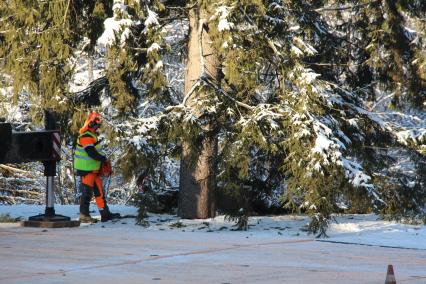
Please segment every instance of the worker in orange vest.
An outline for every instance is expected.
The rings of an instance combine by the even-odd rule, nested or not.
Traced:
[[[83,126],[79,131],[79,135],[77,141],[77,145],[74,157],[74,168],[76,169],[77,175],[81,176],[80,193],[81,191],[80,204],[80,221],[83,223],[92,223],[98,221],[91,217],[89,211],[90,202],[94,193],[97,206],[101,215],[101,221],[104,222],[114,219],[119,218],[121,214],[115,213],[111,213],[107,205],[102,186],[101,175],[107,176],[111,174],[111,164],[102,151],[97,132],[101,124],[101,115],[95,112],[91,112],[85,122]]]

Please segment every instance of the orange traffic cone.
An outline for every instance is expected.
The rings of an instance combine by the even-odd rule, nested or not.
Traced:
[[[392,265],[388,265],[386,278],[385,283],[386,284],[396,284],[396,281],[394,273],[393,267]]]

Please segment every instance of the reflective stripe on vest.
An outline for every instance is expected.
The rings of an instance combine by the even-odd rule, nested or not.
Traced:
[[[101,150],[101,145],[96,143],[98,140],[96,135],[89,131],[86,131],[79,136],[77,140],[77,145],[74,156],[74,167],[76,170],[89,171],[99,170],[101,166],[101,162],[93,159],[88,155],[84,148],[86,148],[79,145],[79,141],[82,136],[87,134],[91,136],[95,139],[95,149],[101,154],[103,154]],[[93,144],[90,144],[85,146],[93,146]]]

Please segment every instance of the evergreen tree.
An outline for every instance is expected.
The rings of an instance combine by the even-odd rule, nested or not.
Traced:
[[[329,36],[336,42],[330,46],[330,50],[336,50],[340,53],[334,66],[325,66],[329,74],[339,79],[341,85],[355,93],[367,108],[366,115],[375,122],[376,126],[367,132],[358,151],[364,165],[374,173],[374,183],[381,197],[381,202],[375,203],[377,209],[387,216],[401,217],[401,216],[418,218],[425,214],[423,208],[425,192],[421,188],[424,180],[422,148],[424,144],[422,126],[415,122],[410,121],[412,116],[402,114],[401,119],[395,119],[401,109],[412,113],[416,116],[424,106],[424,77],[422,77],[422,65],[416,63],[424,61],[425,56],[420,50],[424,49],[424,35],[421,31],[425,28],[419,15],[426,13],[425,6],[419,1],[345,1],[341,5],[331,0],[332,9],[320,9],[323,16],[331,26]],[[395,155],[412,163],[413,170],[403,170],[395,159]],[[397,108],[394,114],[389,110]],[[394,206],[403,203],[408,206]],[[406,150],[407,146],[413,150]]]
[[[1,81],[4,88],[13,87],[13,100],[15,104],[19,101],[27,103],[32,121],[41,122],[44,109],[52,109],[61,115],[61,126],[66,139],[71,130],[76,131],[88,110],[75,104],[75,100],[70,89],[70,82],[79,60],[78,53],[87,52],[94,49],[96,39],[102,31],[102,26],[97,25],[105,19],[111,11],[111,5],[109,0],[85,1],[30,1],[12,0],[0,2],[0,7],[2,38],[0,44],[1,69],[3,77]]]
[[[381,167],[370,160],[365,146],[389,146],[382,140],[386,131],[373,115],[363,108],[363,97],[352,88],[367,85],[381,77],[363,78],[362,74],[388,73],[369,65],[356,68],[360,60],[367,60],[371,56],[366,45],[348,49],[349,44],[369,37],[368,25],[357,26],[347,33],[356,35],[358,30],[363,36],[359,39],[355,36],[342,39],[334,34],[339,28],[330,26],[322,12],[352,10],[360,13],[361,20],[374,3],[347,3],[342,8],[332,1],[327,3],[288,1],[247,1],[238,5],[230,1],[205,1],[191,3],[187,6],[190,25],[186,88],[181,97],[162,91],[144,95],[137,102],[149,100],[142,117],[130,123],[123,123],[119,128],[127,129],[121,137],[132,137],[128,150],[127,163],[135,168],[154,167],[161,156],[182,151],[180,214],[185,217],[207,217],[214,207],[213,198],[209,197],[214,189],[215,166],[218,170],[217,182],[221,188],[235,189],[244,184],[252,185],[259,179],[273,181],[271,187],[284,189],[284,199],[288,208],[305,211],[313,217],[309,229],[324,236],[332,212],[342,212],[341,203],[364,212],[389,208],[388,191],[372,175]],[[420,208],[423,203],[420,192],[411,208]],[[409,196],[399,195],[401,199],[394,201],[399,204]],[[202,42],[207,38],[211,38],[211,46]],[[215,148],[216,139],[218,144],[217,155]],[[198,194],[206,196],[197,200]],[[336,65],[325,69],[329,64]]]
[[[17,1],[2,1],[0,7],[2,38],[0,48],[0,56],[2,60],[2,75],[7,77],[3,80],[4,86],[13,86],[14,100],[16,102],[21,91],[28,92],[33,116],[40,119],[44,108],[53,108],[60,112],[64,111],[67,107],[67,98],[63,96],[68,92],[68,81],[71,71],[71,67],[68,61],[79,39],[79,35],[75,32],[74,27],[79,13],[69,5],[69,1]]]
[[[317,30],[327,30],[327,26],[315,10],[318,6],[289,1],[281,5],[277,2],[248,1],[240,5],[225,1],[208,1],[192,5],[190,10],[195,10],[198,26],[193,23],[190,31],[199,34],[191,37],[198,46],[199,53],[203,55],[195,68],[201,68],[186,89],[185,96],[180,104],[166,109],[167,117],[161,111],[157,117],[155,130],[162,129],[175,141],[191,141],[192,163],[183,164],[183,170],[200,165],[198,158],[203,156],[205,138],[218,140],[218,156],[209,153],[207,161],[213,162],[210,168],[206,162],[208,172],[214,172],[214,161],[220,172],[218,179],[221,186],[231,188],[252,182],[261,171],[272,172],[271,165],[280,168],[279,174],[275,173],[275,179],[285,181],[279,185],[287,184],[286,198],[288,207],[302,207],[314,217],[311,226],[312,231],[324,234],[331,213],[336,211],[336,202],[345,192],[347,187],[361,187],[366,195],[376,199],[377,195],[369,177],[347,147],[353,142],[345,133],[362,131],[350,125],[351,120],[357,119],[367,122],[358,108],[359,103],[353,95],[339,88],[334,82],[321,80],[318,74],[306,65],[320,58],[315,47],[324,44]],[[212,41],[213,51],[204,53],[202,33],[208,33]],[[222,73],[216,74],[214,57],[218,56]],[[209,183],[207,174],[198,183]],[[189,171],[195,178],[197,171]],[[210,208],[210,204],[204,204],[204,208]],[[192,71],[194,63],[187,68]],[[191,105],[191,97],[196,98]]]
[[[189,114],[197,119],[197,130],[191,136],[185,135],[181,136],[182,146],[182,151],[180,177],[179,208],[178,214],[182,217],[191,218],[207,218],[215,216],[216,159],[217,153],[217,125],[215,111],[215,105],[218,101],[215,97],[216,90],[206,85],[203,80],[218,82],[218,61],[215,50],[211,44],[209,19],[212,14],[213,1],[207,1],[203,3],[197,3],[189,10],[189,36],[187,66],[185,76],[185,95],[182,105]]]

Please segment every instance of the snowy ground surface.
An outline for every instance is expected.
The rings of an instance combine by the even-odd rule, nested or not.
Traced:
[[[388,264],[393,264],[397,283],[426,283],[426,226],[407,225],[379,220],[376,215],[353,215],[339,216],[329,230],[329,239],[315,239],[302,230],[308,219],[304,216],[291,215],[268,217],[250,217],[250,231],[233,231],[233,223],[226,222],[222,216],[206,220],[183,220],[171,215],[149,215],[149,227],[136,226],[133,218],[122,219],[116,222],[99,223],[90,225],[85,224],[77,228],[49,229],[20,227],[18,223],[0,223],[0,283],[99,283],[218,283],[384,283]],[[14,218],[22,218],[43,213],[45,207],[33,205],[15,205],[11,206],[0,206],[0,215],[8,213]],[[55,212],[77,219],[78,206],[57,206]],[[111,210],[126,215],[136,215],[136,208],[112,205]],[[93,205],[93,216],[100,218]]]

